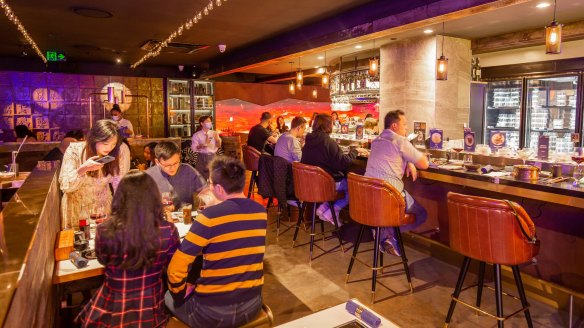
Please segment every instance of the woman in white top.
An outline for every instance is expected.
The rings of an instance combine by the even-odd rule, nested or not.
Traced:
[[[221,146],[221,139],[218,132],[212,130],[212,120],[210,116],[200,116],[199,122],[201,129],[194,134],[193,133],[191,148],[197,155],[197,160],[195,168],[204,178],[206,181],[209,177],[209,172],[208,165],[212,160],[218,150]]]
[[[116,122],[122,138],[129,138],[134,137],[134,129],[132,123],[128,120],[124,118],[121,110],[118,104],[114,104],[110,112],[112,120]]]
[[[116,123],[110,120],[98,120],[90,131],[85,142],[72,142],[65,152],[59,178],[60,187],[64,194],[62,200],[62,228],[78,228],[79,219],[85,219],[92,214],[108,215],[111,208],[112,194],[110,187],[110,183],[115,191],[121,179],[128,171],[130,166],[130,149],[123,143]],[[95,160],[108,155],[115,159],[105,164],[100,163]],[[92,213],[97,209],[103,213]]]

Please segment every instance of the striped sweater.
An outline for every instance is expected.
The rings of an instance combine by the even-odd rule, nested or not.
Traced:
[[[203,210],[197,217],[172,259],[168,269],[169,289],[176,302],[183,301],[186,289],[186,280],[189,268],[196,256],[203,254],[203,264],[200,276],[197,280],[194,295],[197,301],[212,305],[227,305],[245,301],[260,294],[264,280],[263,273],[263,259],[265,250],[267,218],[265,208],[254,201],[244,198],[234,198]]]

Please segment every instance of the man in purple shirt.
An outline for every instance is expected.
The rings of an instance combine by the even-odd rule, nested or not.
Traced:
[[[371,152],[368,161],[365,175],[376,178],[383,179],[396,188],[404,196],[406,203],[406,213],[415,214],[415,222],[411,224],[400,227],[400,231],[408,231],[413,229],[425,222],[427,217],[427,213],[425,209],[414,200],[404,189],[403,177],[405,173],[409,178],[410,174],[415,182],[417,176],[417,172],[416,168],[425,169],[430,165],[425,155],[416,149],[406,137],[407,133],[407,120],[403,111],[399,110],[394,110],[386,114],[384,121],[384,131],[371,143]],[[400,256],[402,251],[399,247],[392,228],[381,229],[381,236],[383,251],[389,254]]]

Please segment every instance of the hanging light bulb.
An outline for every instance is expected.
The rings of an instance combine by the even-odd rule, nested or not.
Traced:
[[[368,72],[369,76],[374,77],[378,75],[379,71],[379,60],[376,55],[375,57],[369,59],[369,68]],[[373,40],[373,48],[375,51],[375,40]]]
[[[322,75],[321,82],[321,84],[322,88],[327,89],[329,89],[330,77],[330,73],[329,75],[328,70],[326,58],[326,50],[325,52],[325,57],[324,55],[325,64],[323,67],[324,71]]]
[[[296,84],[299,90],[300,90],[303,83],[303,73],[301,69],[300,63],[300,59],[299,57],[298,64],[298,69],[296,75]]]
[[[294,80],[291,80],[289,84],[289,86],[288,90],[291,95],[294,95],[296,89]],[[291,73],[293,73],[293,66],[294,62],[289,62],[289,63],[291,67]]]
[[[441,55],[436,61],[436,79],[439,80],[447,80],[448,72],[448,58],[445,57],[443,51],[444,53],[444,23],[443,21],[442,42],[442,48]]]
[[[316,99],[317,97],[318,99],[318,93],[316,89],[315,88],[312,92],[312,98]]]
[[[302,89],[302,84],[299,82],[297,82],[296,85],[296,89],[299,91],[303,90]]]
[[[549,25],[545,27],[546,37],[546,54],[557,54],[561,53],[562,33],[563,24],[558,23],[556,20],[556,1],[554,1],[554,16],[553,20]]]

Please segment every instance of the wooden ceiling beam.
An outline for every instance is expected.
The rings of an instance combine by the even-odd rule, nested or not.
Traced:
[[[501,35],[472,40],[471,43],[471,49],[473,54],[479,54],[500,51],[522,48],[526,47],[544,45],[545,43],[545,28],[540,28],[516,32],[508,33]],[[563,25],[562,41],[571,41],[584,39],[584,21],[579,21]]]

